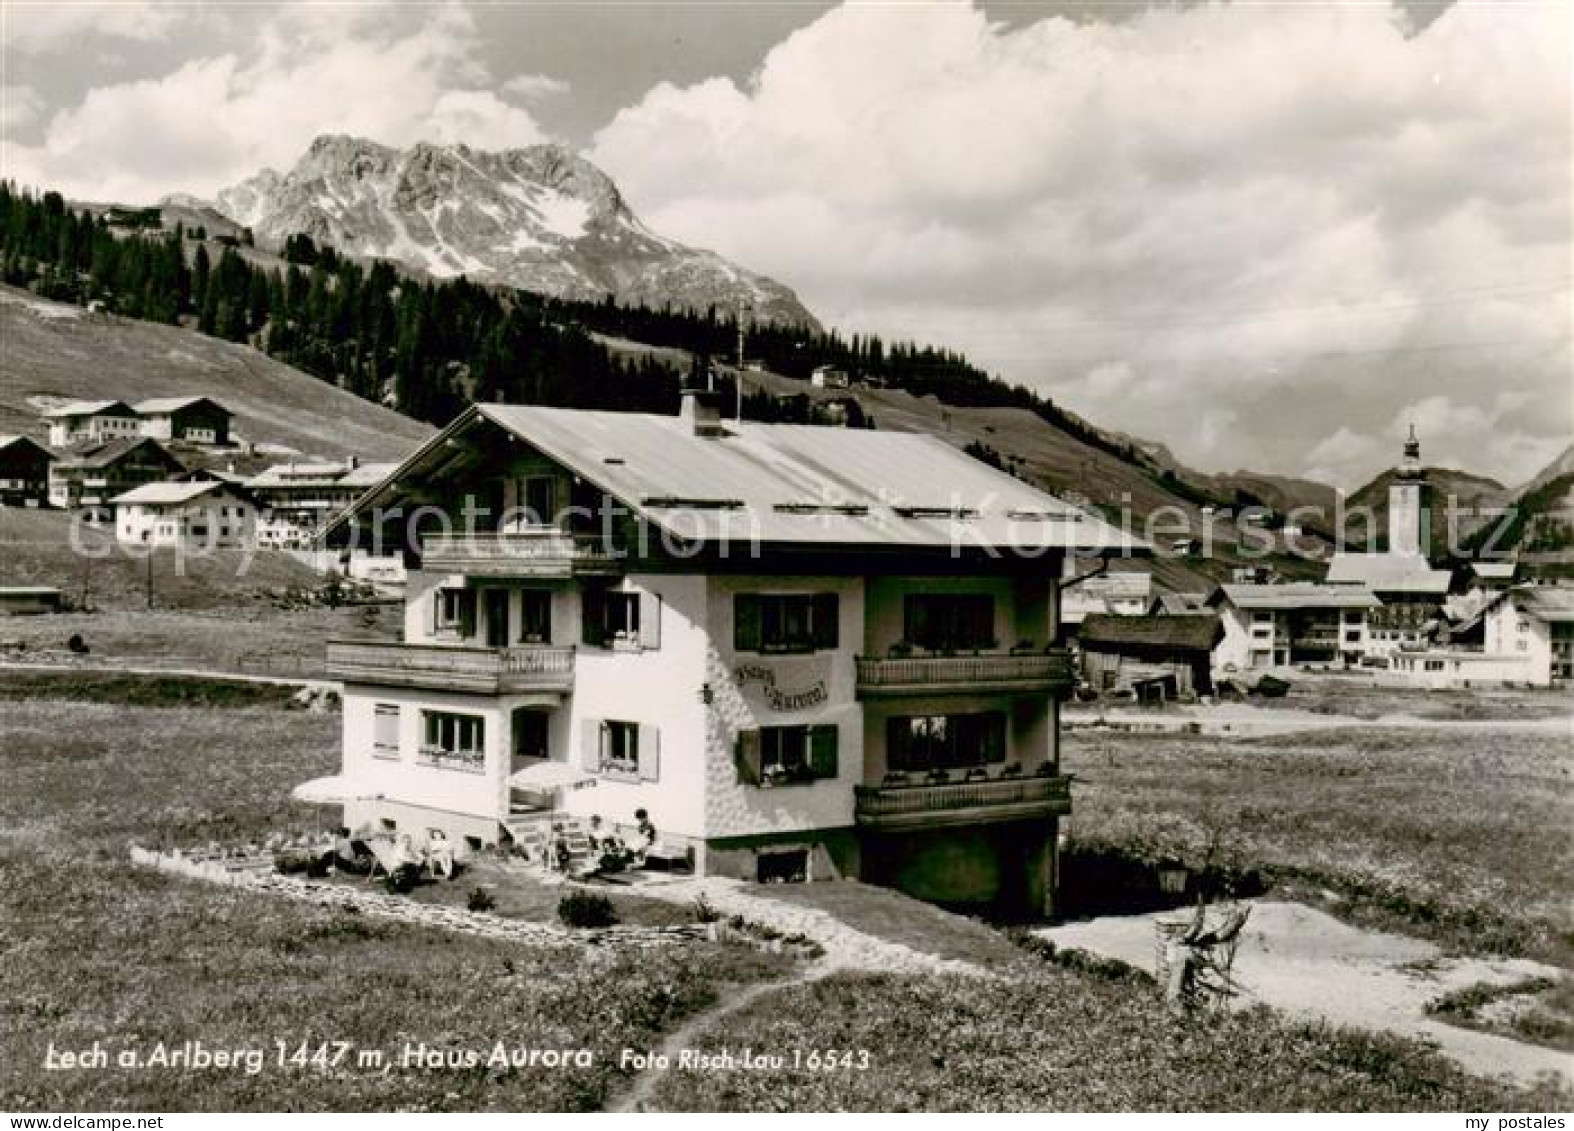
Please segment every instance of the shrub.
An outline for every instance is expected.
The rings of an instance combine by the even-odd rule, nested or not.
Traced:
[[[496,901],[493,895],[485,888],[477,886],[470,891],[467,901],[468,911],[482,913],[493,911],[496,906]]]
[[[568,926],[578,928],[595,928],[612,926],[618,921],[611,902],[607,896],[593,892],[573,891],[563,896],[558,905],[557,912],[561,921]]]

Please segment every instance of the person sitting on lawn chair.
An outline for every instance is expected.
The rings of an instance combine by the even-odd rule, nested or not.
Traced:
[[[429,832],[426,860],[427,869],[435,877],[451,879],[455,871],[454,847],[443,831],[435,829]]]

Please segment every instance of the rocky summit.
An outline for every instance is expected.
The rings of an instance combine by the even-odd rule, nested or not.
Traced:
[[[790,288],[732,263],[713,252],[687,247],[649,230],[630,209],[611,178],[589,161],[559,146],[546,144],[491,153],[461,145],[418,144],[404,151],[350,136],[320,136],[293,168],[284,174],[268,169],[219,193],[214,204],[226,217],[251,228],[261,242],[281,243],[289,235],[304,234],[353,255],[388,259],[438,278],[462,275],[565,298],[598,299],[609,294],[624,302],[693,309],[746,307],[751,319],[818,325]]]

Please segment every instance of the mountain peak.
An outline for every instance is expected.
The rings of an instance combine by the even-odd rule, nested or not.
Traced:
[[[293,167],[283,174],[268,169],[217,194],[216,208],[267,243],[281,243],[289,235],[304,234],[353,255],[390,259],[438,278],[458,275],[566,298],[597,299],[611,295],[623,301],[697,309],[748,307],[758,320],[818,324],[789,288],[704,250],[689,248],[653,233],[635,216],[610,176],[583,156],[553,142],[499,151],[478,150],[466,144],[420,141],[403,150],[347,134],[317,136]]]

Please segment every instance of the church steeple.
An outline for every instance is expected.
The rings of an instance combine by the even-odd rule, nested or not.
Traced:
[[[1408,436],[1403,446],[1403,458],[1398,470],[1401,477],[1409,479],[1419,479],[1423,477],[1423,472],[1420,456],[1420,443],[1413,422],[1409,426]]]
[[[1390,552],[1406,554],[1424,553],[1428,539],[1427,524],[1426,476],[1420,460],[1420,443],[1412,422],[1403,450],[1403,458],[1389,489],[1389,513],[1388,520]]]

